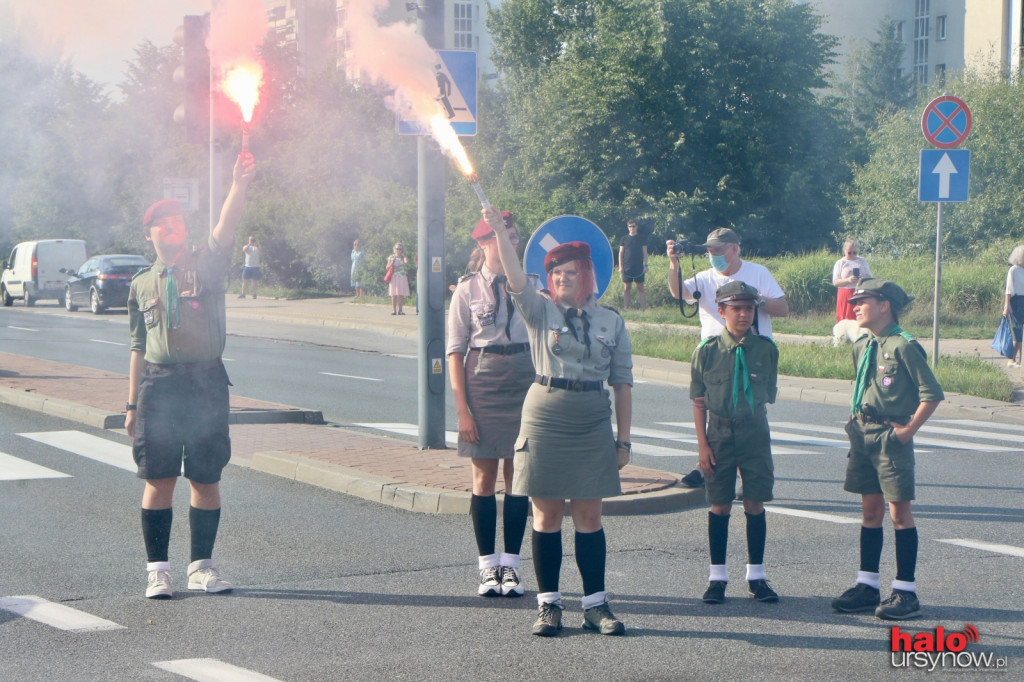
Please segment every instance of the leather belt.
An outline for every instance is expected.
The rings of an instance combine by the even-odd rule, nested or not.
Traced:
[[[902,426],[909,422],[912,416],[869,416],[859,413],[853,416],[853,419],[862,423],[863,424],[884,424],[887,422],[896,423]]]
[[[766,410],[762,410],[757,413],[752,415],[734,418],[726,418],[709,411],[708,414],[709,421],[715,422],[722,426],[733,427],[738,427],[750,425],[760,422],[766,414]]]
[[[218,357],[217,359],[192,363],[182,363],[164,364],[152,363],[147,361],[146,365],[160,371],[171,373],[185,373],[193,371],[210,369],[222,365],[222,360]]]
[[[536,375],[534,381],[539,384],[551,387],[578,392],[585,391],[590,391],[603,390],[604,386],[604,381],[588,381],[551,377],[543,375]]]
[[[507,355],[511,355],[526,351],[530,348],[528,343],[516,343],[505,345],[490,345],[482,347],[469,348],[469,352],[479,352],[487,354]]]

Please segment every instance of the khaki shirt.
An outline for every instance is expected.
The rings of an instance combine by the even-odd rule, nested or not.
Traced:
[[[591,297],[581,310],[586,313],[589,327],[589,353],[583,330],[583,321],[578,317],[566,321],[566,307],[556,305],[545,291],[539,291],[528,285],[523,292],[513,294],[513,301],[526,323],[529,333],[532,358],[536,373],[547,376],[585,381],[606,381],[610,384],[633,384],[631,344],[624,320],[616,311],[596,304]],[[570,323],[576,331],[577,341],[569,327]]]
[[[230,262],[232,248],[223,249],[211,236],[206,247],[183,255],[169,275],[167,265],[158,259],[150,268],[140,271],[131,282],[128,302],[131,350],[144,351],[146,362],[163,365],[203,362],[219,359],[223,352],[226,340],[225,307],[226,275]],[[166,276],[174,276],[179,295],[180,328],[168,329],[168,302],[166,296]]]
[[[706,409],[715,414],[728,419],[761,413],[766,403],[774,403],[777,395],[778,349],[772,340],[766,337],[755,335],[751,329],[737,342],[727,330],[722,335],[706,338],[694,351],[691,362],[690,399],[704,397]],[[734,407],[733,402],[736,361],[736,350],[739,346],[743,348],[749,383],[754,404],[752,408],[742,394],[743,378],[738,379],[739,393]]]
[[[922,401],[942,401],[945,396],[928,364],[925,351],[916,340],[893,323],[877,338],[868,334],[858,339],[854,344],[852,353],[855,371],[863,353],[867,351],[869,343],[874,340],[878,343],[874,359],[875,368],[870,373],[862,399],[861,408],[856,410],[872,417],[906,417],[914,414]]]
[[[454,353],[465,354],[468,348],[480,348],[492,345],[504,345],[530,342],[526,326],[521,315],[514,314],[509,328],[510,335],[506,336],[505,330],[510,312],[505,294],[506,287],[502,287],[502,297],[496,301],[492,286],[495,275],[484,264],[478,272],[467,275],[460,280],[451,300],[448,317],[448,339],[446,355]],[[528,277],[528,287],[536,287],[536,278]]]

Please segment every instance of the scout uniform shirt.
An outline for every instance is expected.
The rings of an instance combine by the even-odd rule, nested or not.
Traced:
[[[905,332],[895,323],[890,323],[877,338],[869,334],[858,339],[853,346],[854,367],[858,369],[858,379],[854,394],[853,413],[880,420],[891,418],[904,423],[915,413],[921,401],[942,401],[945,395],[928,365],[925,351],[915,339]],[[857,390],[863,391],[858,401]]]
[[[546,293],[527,286],[523,292],[511,294],[517,309],[525,320],[529,331],[532,358],[536,373],[545,376],[584,381],[606,381],[610,384],[633,384],[631,344],[623,319],[616,311],[596,304],[591,296],[582,309],[568,308],[555,304]]]
[[[469,274],[461,278],[452,297],[448,318],[448,340],[446,355],[457,353],[464,356],[468,348],[481,348],[492,345],[505,345],[529,342],[528,331],[521,315],[513,314],[509,317],[513,309],[511,295],[507,293],[504,276],[498,276],[483,265],[479,272]],[[535,288],[535,277],[528,280],[528,287]]]
[[[777,392],[778,349],[772,340],[766,337],[755,335],[751,329],[737,342],[727,330],[718,336],[709,337],[701,342],[694,351],[691,364],[690,399],[704,397],[706,409],[719,417],[730,419],[763,414],[765,403],[775,403]]]
[[[158,259],[152,266],[139,272],[131,283],[128,303],[132,350],[144,351],[146,362],[162,365],[206,362],[220,358],[226,343],[225,305],[226,275],[230,263],[231,249],[222,248],[211,236],[206,247],[190,253],[184,252],[173,269]],[[168,286],[167,277],[174,277],[173,287]],[[177,297],[167,295],[169,290],[178,292]]]

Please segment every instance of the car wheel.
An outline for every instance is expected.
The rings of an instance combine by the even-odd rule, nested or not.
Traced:
[[[70,288],[66,288],[64,296],[64,305],[67,311],[74,312],[78,310],[78,306],[74,305],[72,301],[72,297]]]
[[[93,314],[101,314],[104,312],[104,308],[101,303],[99,297],[98,292],[92,288],[90,296],[90,309]]]
[[[3,306],[8,307],[13,304],[13,299],[7,291],[6,287],[2,287],[0,290],[0,297],[2,297],[2,302]]]
[[[23,296],[23,300],[26,306],[30,307],[35,305],[35,299],[31,296],[30,292],[26,289]]]

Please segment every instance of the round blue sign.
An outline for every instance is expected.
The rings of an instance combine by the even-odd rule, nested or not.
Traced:
[[[542,224],[533,234],[527,244],[524,257],[524,268],[527,273],[538,275],[545,287],[547,277],[544,268],[544,259],[550,250],[563,243],[574,241],[581,241],[589,244],[594,268],[595,282],[597,289],[596,297],[600,298],[607,289],[614,271],[614,261],[612,248],[606,235],[596,224],[582,217],[570,215],[563,215],[551,219]]]

